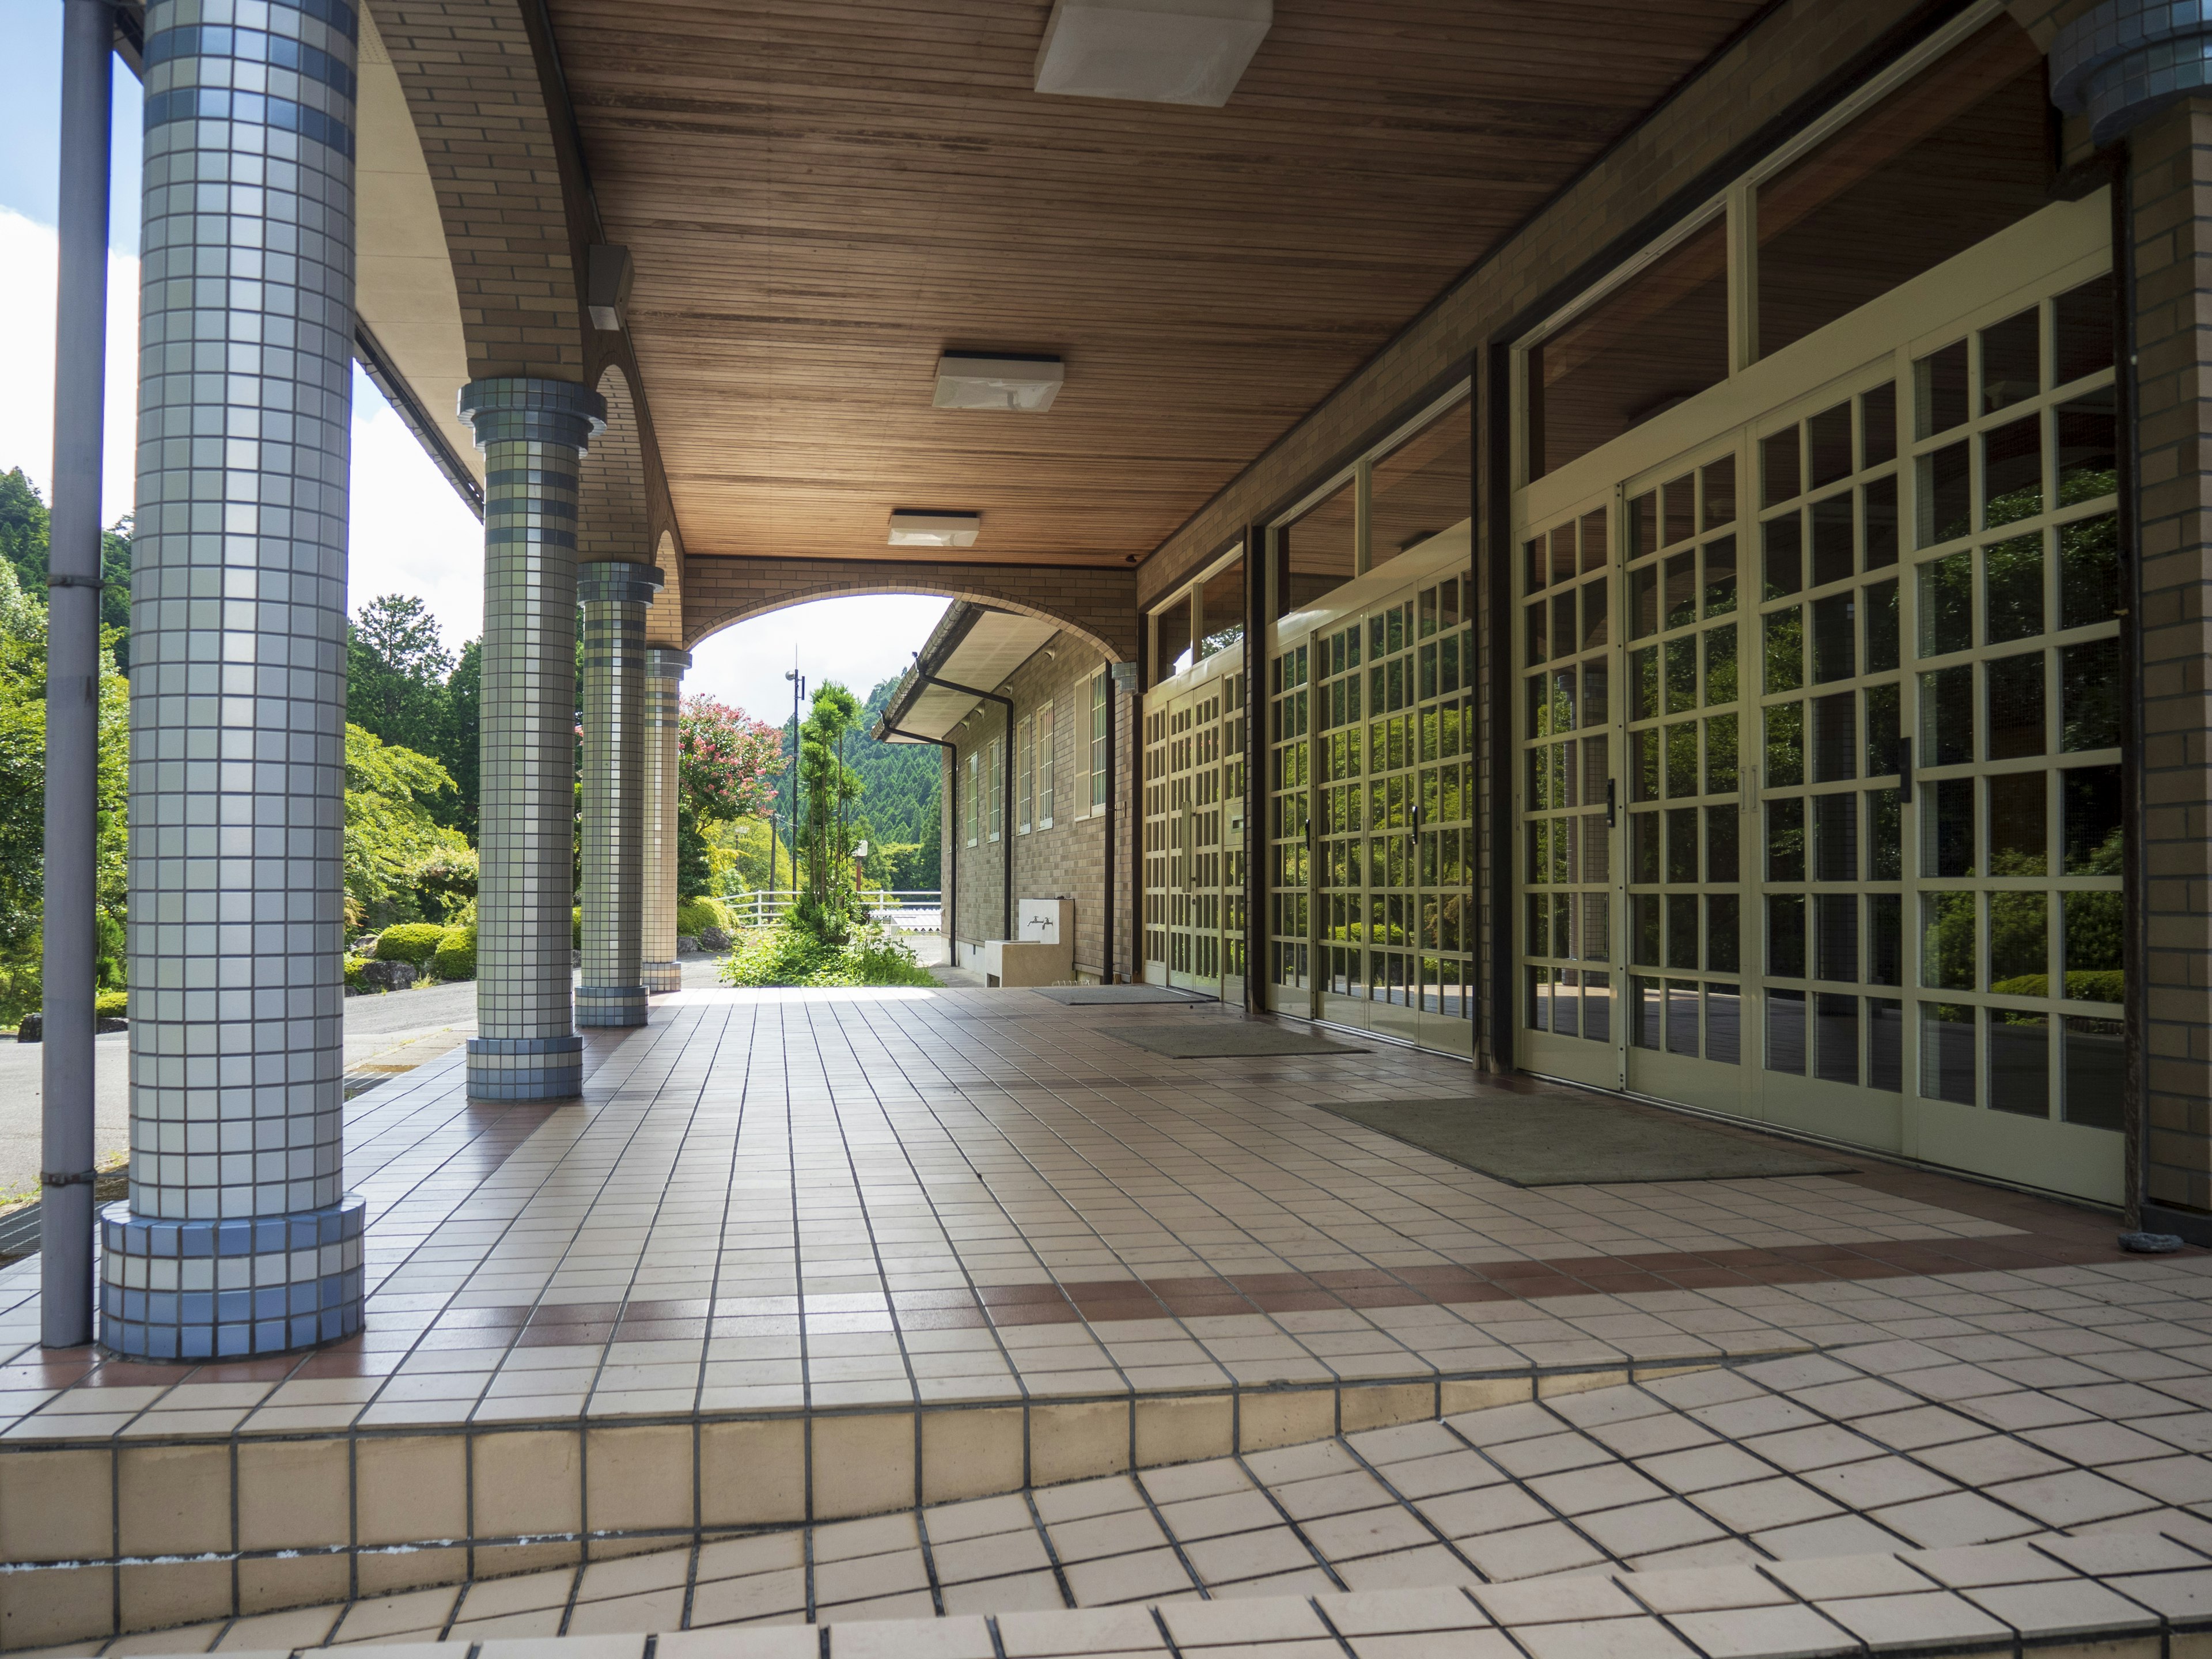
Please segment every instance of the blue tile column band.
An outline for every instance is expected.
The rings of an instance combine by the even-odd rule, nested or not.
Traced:
[[[692,661],[688,652],[654,647],[645,653],[644,811],[646,830],[641,919],[642,981],[648,992],[657,994],[681,989],[681,970],[676,957],[678,893],[678,835],[680,759],[679,735],[681,679]]]
[[[572,836],[574,768],[575,541],[578,461],[606,421],[603,398],[578,383],[513,377],[475,381],[461,389],[458,409],[486,457],[485,576],[480,748],[477,994],[479,1036],[466,1045],[469,1097],[492,1102],[574,1099],[581,1087],[581,1041],[572,1024]]]
[[[362,1328],[363,1200],[342,1188],[342,833],[354,222],[353,110],[356,14],[342,0],[152,0],[146,15],[137,526],[134,546],[130,812],[131,1195],[102,1212],[101,1340],[118,1352],[162,1359],[261,1354],[351,1335]]]
[[[660,569],[641,564],[607,560],[584,564],[577,574],[584,634],[581,658],[583,731],[582,830],[582,968],[576,995],[576,1024],[586,1027],[633,1027],[646,1024],[647,990],[642,978],[641,955],[644,825],[643,708],[646,611],[664,583]]]
[[[2108,0],[2059,28],[2049,58],[2052,100],[2066,113],[2087,112],[2095,145],[2107,145],[2177,98],[2212,88],[2212,0]]]

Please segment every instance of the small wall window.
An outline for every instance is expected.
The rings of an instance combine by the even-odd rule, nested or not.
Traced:
[[[1472,399],[1463,399],[1419,432],[1372,465],[1367,568],[1377,567],[1471,520],[1473,499]]]
[[[1028,834],[1032,829],[1036,757],[1035,727],[1032,720],[1026,719],[1021,722],[1019,746],[1018,751],[1017,833]]]
[[[1802,159],[1758,187],[1758,349],[1771,355],[2046,205],[2049,172],[2044,60],[2025,30],[2001,17]]]
[[[1038,709],[1036,719],[1036,824],[1041,830],[1054,826],[1055,810],[1055,747],[1056,706],[1049,702]]]
[[[1724,216],[1705,225],[1528,352],[1527,362],[1528,475],[1533,479],[1555,470],[1724,380],[1729,373],[1728,239]]]
[[[971,848],[977,845],[979,838],[979,753],[972,750],[967,758],[963,816],[965,843]]]
[[[1090,683],[1089,751],[1090,755],[1089,810],[1101,811],[1106,806],[1108,789],[1108,754],[1110,707],[1109,670],[1102,667]]]
[[[1005,805],[1005,738],[993,738],[989,745],[987,761],[988,776],[985,781],[988,797],[988,838],[994,842],[1000,839],[1003,832]]]

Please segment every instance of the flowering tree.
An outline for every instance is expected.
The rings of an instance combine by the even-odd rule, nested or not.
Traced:
[[[727,822],[766,816],[775,809],[776,777],[784,767],[781,733],[775,728],[707,695],[684,698],[679,718],[679,786],[683,805],[696,820]]]

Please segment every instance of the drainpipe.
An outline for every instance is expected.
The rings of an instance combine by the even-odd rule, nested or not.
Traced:
[[[1004,872],[1002,938],[1014,939],[1013,814],[1015,809],[1015,738],[1012,698],[949,681],[921,671],[918,677],[925,683],[1000,704],[1005,714],[1005,744],[1003,759],[1003,800],[1001,831]]]
[[[1117,958],[1115,933],[1118,872],[1116,868],[1117,769],[1116,748],[1117,696],[1114,663],[1106,665],[1105,775],[1106,783],[1103,895],[1103,984],[1117,983]]]
[[[952,834],[941,836],[941,852],[947,862],[945,875],[945,886],[940,894],[941,926],[946,940],[949,966],[958,967],[953,922],[957,914],[958,827],[957,795],[957,743],[943,738],[925,737],[885,724],[883,732],[914,741],[938,745],[952,756],[955,764],[951,799]],[[941,820],[945,807],[940,806]]]

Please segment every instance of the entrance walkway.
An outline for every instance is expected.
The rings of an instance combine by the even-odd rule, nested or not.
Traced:
[[[1530,1189],[1511,1188],[1330,1115],[1317,1102],[1465,1094],[1467,1065],[1383,1044],[1313,1058],[1170,1060],[1119,1038],[1117,1027],[1238,1018],[1212,1005],[1070,1007],[1024,991],[751,992],[697,988],[658,999],[648,1028],[593,1035],[582,1105],[470,1107],[457,1054],[384,1082],[349,1103],[349,1184],[371,1203],[369,1328],[360,1340],[307,1356],[192,1367],[131,1364],[37,1349],[35,1261],[1,1273],[0,1545],[33,1570],[0,1575],[0,1627],[9,1647],[105,1633],[190,1623],[685,1545],[719,1530],[824,1522],[1231,1457],[1268,1485],[1259,1453],[1593,1389],[1687,1387],[1690,1370],[1868,1345],[1864,1369],[1949,1366],[1998,1356],[2029,1364],[2008,1389],[2075,1381],[2185,1376],[2204,1386],[2203,1261],[2123,1258],[2106,1217],[1870,1163],[1848,1176]],[[1747,1515],[1721,1530],[1756,1547],[1775,1526]],[[1674,1547],[1620,1540],[1599,1553],[1624,1561]],[[1838,1512],[1876,1503],[1839,1491]]]

